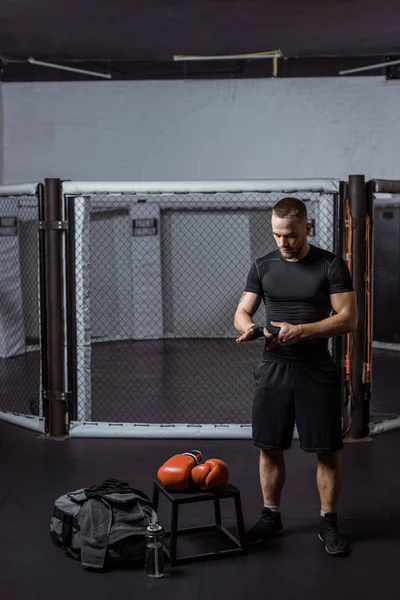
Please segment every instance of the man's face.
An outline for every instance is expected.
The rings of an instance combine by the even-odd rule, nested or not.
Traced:
[[[306,219],[301,219],[297,217],[293,217],[279,218],[273,214],[271,221],[273,235],[283,258],[290,260],[295,259],[299,256],[304,247],[307,242],[307,236],[310,231],[310,227]]]

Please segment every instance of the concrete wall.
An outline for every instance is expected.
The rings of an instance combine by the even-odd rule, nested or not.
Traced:
[[[368,177],[392,178],[400,176],[398,161],[400,122],[398,82],[388,82],[378,77],[356,78],[214,81],[30,83],[3,84],[4,124],[4,182],[9,183],[42,179],[49,176],[85,180],[144,180],[332,177],[347,178],[349,173],[363,173]]]

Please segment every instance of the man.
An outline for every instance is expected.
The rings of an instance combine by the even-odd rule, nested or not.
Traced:
[[[278,249],[256,260],[249,272],[245,289],[235,313],[234,327],[242,335],[236,340],[239,345],[264,335],[265,346],[262,358],[254,373],[255,383],[252,423],[254,445],[260,448],[260,480],[264,503],[260,520],[248,532],[248,543],[254,543],[280,533],[283,527],[279,508],[285,477],[285,464],[284,451],[290,448],[295,421],[298,429],[301,449],[317,454],[317,483],[321,504],[319,536],[329,554],[346,554],[350,548],[338,529],[336,510],[341,486],[341,469],[339,451],[343,448],[341,414],[341,390],[339,372],[328,349],[328,339],[355,331],[357,327],[357,304],[349,270],[342,258],[308,243],[307,237],[310,231],[305,203],[295,198],[284,198],[274,206],[271,220],[272,230]],[[266,305],[267,327],[263,328],[254,323],[253,318],[262,300]]]

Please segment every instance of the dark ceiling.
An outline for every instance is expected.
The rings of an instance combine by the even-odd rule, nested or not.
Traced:
[[[98,67],[119,79],[188,76],[206,76],[220,73],[232,76],[270,76],[271,66],[262,61],[216,63],[173,63],[173,54],[199,54],[204,55],[258,52],[281,49],[286,60],[279,72],[293,77],[293,69],[300,68],[300,74],[316,75],[324,68],[337,70],[337,65],[369,64],[371,56],[383,59],[400,54],[400,0],[144,0],[0,0],[0,54],[3,58],[3,80],[23,80],[72,78],[64,73],[26,63],[28,57],[88,68]]]

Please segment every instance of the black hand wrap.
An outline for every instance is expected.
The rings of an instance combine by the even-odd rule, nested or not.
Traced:
[[[269,325],[266,326],[268,332],[275,337],[279,336],[280,330],[282,328],[270,325]]]
[[[252,340],[254,340],[260,337],[265,337],[264,335],[264,331],[263,327],[256,325],[255,325],[250,328],[254,330],[254,333],[251,339]]]

